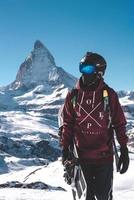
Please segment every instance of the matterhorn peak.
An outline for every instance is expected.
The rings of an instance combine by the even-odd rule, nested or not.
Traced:
[[[54,58],[50,52],[40,40],[36,40],[34,44],[34,48],[26,58],[24,62],[21,64],[17,74],[16,77],[15,81],[9,85],[9,88],[15,90],[13,89],[18,89],[23,88],[30,89],[35,87],[39,85],[44,85],[46,91],[51,91],[52,87],[53,89],[62,84],[66,87],[70,87],[76,80],[75,77],[74,77],[66,72],[61,68],[56,66]]]
[[[36,40],[34,44],[34,49],[38,49],[45,48],[43,43],[39,40]]]
[[[53,65],[55,65],[55,63],[54,58],[50,52],[44,45],[40,40],[36,40],[34,44],[34,48],[30,55],[31,56],[35,59],[41,59],[42,60],[44,58],[48,58],[49,62]],[[28,57],[29,59],[29,56]]]
[[[57,67],[56,66],[54,59],[54,58],[47,48],[45,47],[43,43],[38,40],[36,40],[34,44],[34,47],[30,54],[26,57],[25,61],[21,64],[16,77],[16,80],[11,84],[11,88],[16,89],[20,88],[21,87],[30,88],[40,84],[44,84],[49,81],[50,72]]]

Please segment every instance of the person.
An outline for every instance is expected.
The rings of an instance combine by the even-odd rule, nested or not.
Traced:
[[[128,150],[127,146],[128,138],[126,134],[126,120],[116,92],[110,87],[105,83],[103,78],[107,65],[105,59],[100,55],[96,53],[87,52],[85,56],[80,60],[79,68],[81,75],[76,86],[77,92],[77,98],[75,107],[73,106],[72,99],[75,92],[69,91],[65,100],[63,111],[62,148],[62,161],[63,165],[68,160],[69,152],[69,147],[74,139],[78,151],[79,157],[79,161],[81,165],[87,184],[87,195],[86,200],[113,200],[113,153],[113,148],[114,130],[115,130],[117,139],[120,145],[120,156],[118,165],[118,169],[121,175],[127,171],[129,164],[129,159]],[[108,112],[104,110],[104,104],[103,93],[104,89],[108,94],[110,111]],[[110,126],[108,125],[111,116]]]

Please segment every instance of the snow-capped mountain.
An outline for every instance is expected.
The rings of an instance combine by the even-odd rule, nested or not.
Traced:
[[[5,87],[0,89],[0,120],[1,124],[0,129],[0,149],[2,157],[0,158],[5,160],[6,157],[17,157],[16,164],[20,169],[22,162],[24,165],[36,165],[46,163],[46,159],[50,161],[55,160],[60,154],[60,149],[58,143],[57,135],[58,131],[57,118],[58,111],[64,100],[69,88],[72,88],[76,82],[76,78],[70,74],[64,71],[61,67],[57,67],[53,57],[49,51],[41,42],[37,40],[34,45],[34,47],[30,54],[20,66],[15,80],[14,82]],[[11,169],[13,164],[10,159],[10,162],[6,162],[2,161],[3,165],[8,167],[2,167],[0,171],[6,172]],[[25,159],[28,159],[26,164]]]
[[[46,90],[44,91],[49,92],[56,88],[62,84],[66,87],[70,87],[74,84],[75,78],[71,75],[66,72],[60,67],[56,66],[54,58],[47,48],[38,40],[37,40],[34,45],[34,49],[32,50],[30,54],[20,66],[20,67],[15,80],[9,87],[11,89],[17,89],[21,87],[23,87],[27,89],[34,88],[39,85],[44,85]]]

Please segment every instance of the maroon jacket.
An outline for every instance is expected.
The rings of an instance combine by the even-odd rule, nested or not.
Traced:
[[[69,92],[65,100],[63,111],[63,132],[62,139],[63,147],[66,148],[70,145],[73,139],[75,139],[75,142],[78,149],[80,159],[82,162],[99,163],[105,163],[113,160],[113,149],[112,144],[113,136],[113,132],[112,128],[108,128],[109,116],[108,112],[104,112],[103,89],[107,89],[109,95],[110,105],[112,120],[112,124],[114,125],[118,142],[122,145],[126,145],[128,138],[125,133],[126,133],[126,120],[120,104],[116,93],[113,89],[109,87],[101,80],[98,87],[92,91],[88,89],[89,88],[84,89],[80,87],[80,80],[77,85],[78,92],[77,103],[74,109],[71,101],[72,99],[72,94],[73,93]]]

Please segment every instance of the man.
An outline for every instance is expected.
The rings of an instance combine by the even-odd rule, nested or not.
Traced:
[[[87,52],[80,62],[79,69],[82,75],[80,78],[76,87],[77,89],[77,97],[75,108],[72,103],[73,95],[73,91],[69,92],[65,100],[63,111],[63,128],[62,132],[63,158],[63,164],[68,160],[69,148],[73,141],[75,141],[79,156],[81,165],[84,173],[87,184],[87,200],[93,200],[97,198],[97,200],[112,200],[113,171],[113,140],[114,134],[113,127],[114,127],[116,134],[117,139],[120,145],[120,151],[121,153],[119,161],[118,168],[121,174],[125,173],[127,171],[129,163],[128,151],[127,146],[128,138],[125,133],[126,133],[126,120],[117,96],[116,92],[106,84],[103,80],[103,76],[105,72],[106,66],[106,62],[104,58],[100,55],[96,53]],[[109,111],[105,108],[103,93],[108,93],[109,103]]]

